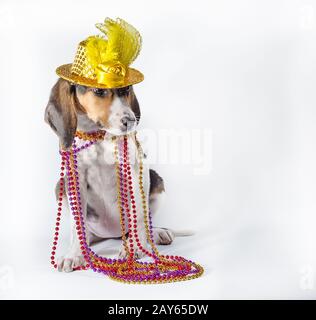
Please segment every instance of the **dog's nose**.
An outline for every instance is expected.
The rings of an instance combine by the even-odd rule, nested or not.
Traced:
[[[136,120],[128,116],[124,116],[121,120],[121,122],[125,129],[130,129],[133,125],[135,121]]]

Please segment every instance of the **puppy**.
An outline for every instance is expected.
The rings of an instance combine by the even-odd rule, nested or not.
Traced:
[[[86,237],[89,245],[99,240],[121,237],[120,219],[117,204],[117,191],[115,169],[113,154],[113,142],[107,137],[125,135],[135,130],[141,115],[138,101],[132,86],[114,89],[104,89],[92,88],[73,84],[60,78],[52,89],[49,101],[45,111],[45,120],[59,137],[60,143],[60,148],[65,150],[71,147],[76,130],[87,132],[103,129],[107,132],[105,139],[78,153],[78,167],[82,207],[86,228]],[[149,207],[153,215],[157,210],[165,192],[163,179],[154,171],[149,169],[144,162],[144,191],[149,203]],[[76,267],[83,265],[84,261],[81,251],[73,219],[70,219],[72,224],[71,229],[71,241],[68,252],[65,256],[58,259],[58,270],[68,272],[72,271]],[[155,244],[165,245],[170,244],[176,235],[187,235],[185,234],[177,234],[169,229],[153,227],[153,233]],[[143,226],[143,216],[140,196],[135,192],[138,225]],[[137,161],[131,164],[131,169],[133,181],[138,181],[138,166]],[[144,227],[140,227],[138,232],[140,241],[146,247],[146,235]],[[135,142],[130,134],[128,143],[131,155],[136,153]],[[136,258],[142,258],[143,252],[134,244]],[[120,259],[126,257],[126,253],[122,244],[119,254]],[[68,209],[66,191],[62,200]],[[57,182],[56,191],[56,198],[59,192],[59,185]]]

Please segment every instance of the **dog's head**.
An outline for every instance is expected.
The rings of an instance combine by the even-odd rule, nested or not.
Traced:
[[[132,86],[113,89],[103,89],[93,88],[72,84],[67,81],[60,78],[52,89],[49,101],[45,111],[45,120],[58,135],[63,148],[69,148],[72,144],[77,127],[80,126],[80,122],[88,124],[92,128],[105,130],[114,135],[121,135],[129,133],[135,129],[140,119],[140,110],[138,102]]]

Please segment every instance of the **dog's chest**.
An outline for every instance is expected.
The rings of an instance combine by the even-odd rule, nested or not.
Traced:
[[[83,175],[82,182],[86,184],[86,192],[85,196],[87,203],[87,226],[90,231],[96,235],[103,238],[110,237],[118,237],[121,235],[120,220],[117,203],[117,184],[115,167],[114,148],[112,141],[104,140],[105,141],[99,142],[80,152],[78,159],[78,164],[80,175]]]

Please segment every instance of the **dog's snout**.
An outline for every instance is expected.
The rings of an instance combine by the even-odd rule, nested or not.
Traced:
[[[126,116],[121,119],[121,123],[125,126],[127,126],[127,125],[130,120],[131,119],[127,116]]]
[[[124,128],[125,127],[127,129],[129,129],[134,125],[135,119],[130,117],[131,116],[124,116],[121,120],[121,122]]]

